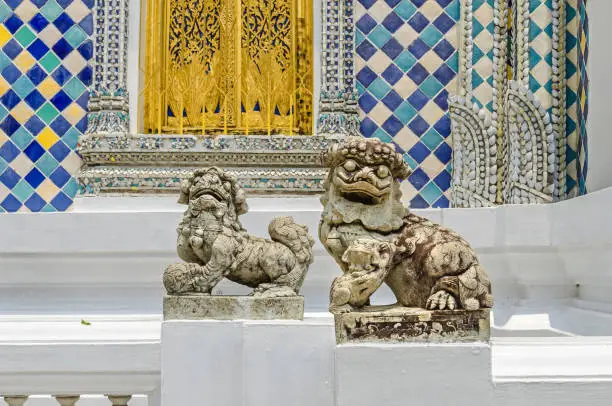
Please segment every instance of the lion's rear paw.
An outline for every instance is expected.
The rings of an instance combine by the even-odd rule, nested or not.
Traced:
[[[334,305],[330,305],[329,311],[335,314],[348,313],[353,311],[353,307],[348,304],[344,304],[346,305],[340,305],[338,306]]]
[[[451,294],[444,290],[439,290],[433,294],[429,297],[426,304],[426,308],[430,310],[435,310],[437,309],[442,310],[446,309],[453,310],[457,308],[457,303],[455,298]]]

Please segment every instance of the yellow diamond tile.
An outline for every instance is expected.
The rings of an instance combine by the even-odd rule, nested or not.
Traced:
[[[47,77],[44,81],[39,84],[38,90],[46,99],[50,99],[57,94],[57,93],[61,88],[57,82],[51,77]]]
[[[24,124],[34,115],[34,112],[25,102],[21,102],[11,110],[11,114],[19,123]]]
[[[2,46],[8,42],[11,38],[11,34],[5,26],[1,25],[0,28],[0,46]]]
[[[4,78],[0,76],[0,95],[4,95],[11,87],[11,86]]]
[[[50,127],[45,127],[37,137],[37,141],[47,150],[51,148],[59,139],[59,138]]]
[[[34,65],[36,61],[34,57],[28,52],[22,52],[14,61],[16,65],[22,72],[26,72]]]
[[[64,110],[63,114],[64,118],[73,125],[77,123],[86,115],[86,111],[81,108],[77,103],[72,103]]]
[[[38,187],[36,191],[44,200],[48,202],[52,200],[58,193],[59,189],[53,182],[46,178]]]

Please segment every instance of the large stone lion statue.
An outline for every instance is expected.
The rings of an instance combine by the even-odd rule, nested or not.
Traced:
[[[330,311],[345,312],[369,304],[369,296],[384,282],[391,288],[399,304],[408,307],[419,307],[429,309],[462,309],[472,310],[492,306],[491,286],[487,275],[469,244],[455,232],[409,212],[401,203],[400,179],[406,179],[411,172],[400,154],[395,152],[394,146],[373,138],[350,137],[334,145],[323,155],[323,163],[330,171],[324,185],[325,191],[321,201],[324,207],[319,229],[320,240],[345,273],[333,283],[330,295]]]
[[[268,297],[292,296],[299,293],[309,266],[313,262],[312,247],[315,241],[309,236],[307,227],[295,223],[291,217],[276,217],[269,225],[270,240],[248,234],[239,221],[238,216],[248,211],[244,192],[238,186],[235,178],[219,169],[213,167],[195,171],[191,177],[182,183],[179,202],[188,206],[178,227],[177,251],[180,258],[187,262],[170,265],[166,270],[163,277],[164,286],[169,294],[203,293],[208,295],[223,278],[254,288],[253,296]]]

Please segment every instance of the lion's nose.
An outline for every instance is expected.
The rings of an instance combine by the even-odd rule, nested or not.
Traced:
[[[357,180],[369,180],[371,176],[372,174],[373,176],[373,169],[369,167],[365,167],[356,174],[354,175],[354,179]]]

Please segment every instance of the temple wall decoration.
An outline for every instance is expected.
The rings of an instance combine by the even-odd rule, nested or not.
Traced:
[[[459,60],[472,61],[472,66],[465,64],[463,70],[470,79],[461,81],[462,88],[450,100],[453,146],[453,174],[451,205],[458,207],[489,206],[506,203],[545,203],[561,200],[585,193],[587,155],[586,144],[586,112],[588,116],[588,80],[586,76],[586,57],[579,55],[583,51],[588,57],[588,35],[578,31],[587,25],[584,1],[507,0],[467,1],[463,4],[471,4],[471,13],[465,14],[465,27],[471,27],[470,42],[460,50],[466,57]]]
[[[0,2],[0,211],[64,211],[70,206],[79,188],[75,178],[81,165],[81,160],[76,152],[78,140],[87,128],[87,108],[92,71],[89,65],[93,52],[92,36],[94,27],[92,14],[93,0],[53,0],[49,1],[31,0],[8,0]]]
[[[411,0],[359,0],[355,3],[356,37],[356,86],[359,96],[361,132],[365,137],[375,137],[394,143],[414,172],[402,185],[412,208],[439,207],[448,207],[450,197],[451,163],[450,123],[447,100],[448,94],[458,92],[460,4],[459,0],[437,0],[433,1]]]

